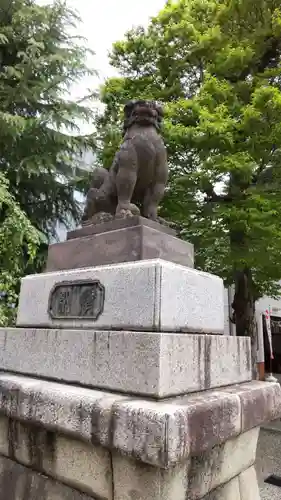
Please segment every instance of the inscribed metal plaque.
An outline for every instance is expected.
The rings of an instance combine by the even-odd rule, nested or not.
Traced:
[[[81,319],[81,318],[97,320],[101,313],[103,312],[105,291],[104,286],[97,280],[86,280],[84,281],[62,282],[55,285],[50,293],[48,311],[50,316],[54,319]]]

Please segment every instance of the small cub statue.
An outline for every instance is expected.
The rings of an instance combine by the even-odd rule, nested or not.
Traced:
[[[123,142],[119,150],[116,154],[110,169],[98,168],[94,169],[91,185],[87,195],[86,204],[81,224],[89,224],[96,214],[104,213],[114,217],[129,217],[135,215],[141,215],[150,219],[156,220],[158,206],[163,197],[165,188],[168,178],[168,169],[166,149],[162,138],[159,133],[163,116],[163,110],[160,105],[152,101],[137,100],[128,102],[124,109],[124,115]]]

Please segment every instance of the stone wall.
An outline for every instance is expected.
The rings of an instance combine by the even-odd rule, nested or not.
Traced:
[[[9,500],[31,500],[86,499],[91,498],[111,500],[149,500],[153,499],[170,500],[197,500],[201,499],[216,500],[257,500],[259,496],[254,467],[256,448],[259,430],[255,428],[184,462],[168,469],[157,468],[96,445],[84,442],[69,436],[47,430],[42,427],[28,424],[1,416],[0,421],[0,491],[6,493]]]
[[[223,283],[220,278],[193,269],[193,246],[175,239],[175,232],[152,221],[136,217],[102,224],[89,225],[68,235],[68,241],[49,248],[48,272],[40,275],[28,276],[22,280],[16,328],[0,330],[0,500],[179,500],[260,500],[254,466],[259,427],[271,420],[281,417],[281,389],[278,383],[252,382],[250,338],[224,336]]]
[[[280,414],[280,384],[251,382],[159,402],[140,399],[9,374],[0,374],[0,500],[85,500],[91,498],[102,500],[260,500],[254,467],[259,427],[266,420]]]

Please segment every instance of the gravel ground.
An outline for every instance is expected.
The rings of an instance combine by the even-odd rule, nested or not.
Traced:
[[[281,488],[264,483],[264,481],[269,475],[274,474],[281,476],[281,421],[270,426],[277,430],[261,430],[259,440],[257,452],[256,469],[260,488],[261,500],[281,500]]]

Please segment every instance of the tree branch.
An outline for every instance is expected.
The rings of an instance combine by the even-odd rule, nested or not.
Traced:
[[[219,195],[215,192],[213,187],[210,186],[210,188],[205,188],[206,197],[207,197],[206,201],[209,203],[210,202],[232,202],[234,198],[227,194],[228,195]]]

